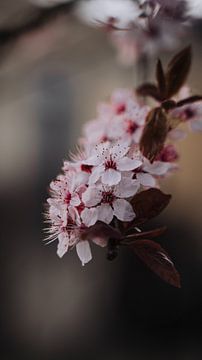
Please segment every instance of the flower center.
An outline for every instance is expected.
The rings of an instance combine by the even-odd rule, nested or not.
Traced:
[[[109,159],[105,161],[105,170],[109,169],[113,169],[116,170],[117,169],[116,162],[113,160],[111,154]]]
[[[70,203],[72,195],[70,195],[72,194],[68,192],[66,195],[65,199],[65,203],[68,204]]]
[[[119,104],[116,109],[116,114],[119,115],[125,112],[126,108],[126,106],[123,102],[122,104]]]
[[[137,130],[138,126],[136,123],[131,120],[126,120],[126,131],[128,134],[132,134]]]
[[[107,135],[104,135],[101,139],[102,144],[104,142],[105,142],[109,141],[109,137],[108,139]]]
[[[108,204],[112,205],[113,201],[114,201],[115,197],[112,191],[105,191],[103,192],[102,193],[102,203]]]
[[[88,173],[91,173],[92,171],[93,166],[89,165],[82,164],[81,167],[81,171]]]
[[[85,207],[84,203],[81,203],[80,205],[76,207],[77,210],[80,215],[81,213],[85,208]]]

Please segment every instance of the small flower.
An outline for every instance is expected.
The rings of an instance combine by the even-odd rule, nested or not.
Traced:
[[[191,130],[196,131],[202,131],[202,101],[200,101],[183,107],[181,115],[183,119],[189,123]]]
[[[179,159],[179,155],[176,150],[173,144],[167,144],[162,150],[156,159],[156,161],[169,162],[173,162]]]
[[[139,188],[138,182],[128,177],[123,177],[119,184],[115,186],[103,186],[102,184],[90,185],[87,189],[82,195],[82,199],[84,203],[87,207],[95,206],[98,211],[98,220],[102,221],[108,224],[112,221],[115,215],[119,220],[124,221],[131,221],[135,218],[135,214],[129,202],[125,199],[131,197],[135,195]]]
[[[142,163],[140,159],[136,159],[130,158],[127,155],[129,148],[126,144],[120,142],[113,145],[109,143],[99,144],[101,145],[96,146],[91,157],[84,161],[84,164],[94,166],[92,173],[89,178],[89,184],[94,184],[101,178],[102,184],[110,186],[117,185],[121,180],[121,173],[133,170],[141,165]]]
[[[121,138],[131,144],[133,143],[138,144],[140,140],[143,131],[147,116],[150,110],[149,106],[142,106],[136,102],[132,101],[128,103],[127,111],[122,115],[114,117],[109,128],[108,132],[111,139],[117,139]]]

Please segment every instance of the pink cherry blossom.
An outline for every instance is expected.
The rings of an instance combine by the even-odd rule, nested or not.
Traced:
[[[170,112],[170,116],[177,119],[180,119],[182,123],[187,123],[190,129],[191,130],[195,132],[200,131],[202,131],[202,101],[197,101],[197,102],[185,105],[181,107],[179,107],[171,111]],[[174,133],[174,137],[175,136],[175,132],[180,132],[184,131],[180,129],[175,129],[170,133]]]
[[[147,116],[150,110],[150,106],[141,106],[138,102],[130,101],[128,103],[127,109],[124,113],[113,118],[111,122],[111,126],[110,126],[108,131],[110,139],[116,139],[116,140],[121,138],[131,144],[133,143],[138,144],[140,140],[143,131]]]
[[[95,147],[91,157],[84,161],[84,164],[89,165],[94,167],[91,174],[89,178],[89,184],[95,184],[100,178],[104,185],[108,185],[110,186],[118,184],[121,180],[121,173],[133,170],[138,167],[142,164],[141,159],[134,158],[130,158],[126,155],[129,151],[129,148],[126,143],[121,143],[111,144],[108,142],[99,145]]]
[[[98,220],[102,221],[108,224],[112,221],[115,215],[119,220],[124,221],[131,221],[135,218],[135,214],[131,205],[126,199],[135,195],[139,188],[138,182],[128,177],[124,177],[118,185],[110,187],[111,186],[103,186],[102,184],[90,185],[87,189],[82,195],[82,199],[85,205],[89,207],[92,206],[97,206],[96,208],[98,211]]]

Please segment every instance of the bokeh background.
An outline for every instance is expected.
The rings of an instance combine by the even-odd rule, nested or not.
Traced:
[[[61,261],[56,254],[56,244],[43,246],[43,211],[49,182],[59,173],[63,158],[67,158],[69,149],[74,150],[77,139],[81,133],[81,125],[96,115],[96,103],[108,96],[115,87],[133,87],[140,79],[139,68],[123,68],[116,60],[116,54],[104,32],[83,25],[71,16],[60,16],[46,26],[21,37],[7,46],[0,46],[0,154],[1,284],[1,335],[0,359],[5,360],[19,359],[24,360],[75,360],[79,359],[114,360],[124,359],[151,360],[201,360],[202,351],[200,338],[202,334],[202,199],[201,191],[202,177],[201,161],[202,141],[201,134],[192,134],[178,145],[181,154],[180,171],[162,183],[163,191],[173,194],[173,199],[168,208],[151,226],[168,224],[168,231],[159,241],[168,250],[182,276],[182,290],[176,289],[164,283],[130,253],[124,250],[117,260],[111,263],[105,260],[105,251],[93,247],[93,261],[82,269],[75,252],[70,252]],[[13,26],[28,18],[35,10],[34,6],[23,0],[14,2],[6,0],[0,2],[0,27]],[[196,93],[202,92],[201,64],[202,60],[202,27],[199,21],[181,46],[193,42],[194,60],[189,82]],[[154,70],[153,59],[147,72]],[[168,54],[162,54],[163,60],[168,61]]]

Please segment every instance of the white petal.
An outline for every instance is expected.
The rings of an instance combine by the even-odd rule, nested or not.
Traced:
[[[92,259],[92,256],[90,246],[88,241],[80,241],[76,246],[76,250],[79,258],[81,261],[83,266],[87,263]]]
[[[79,206],[81,202],[79,195],[75,193],[76,194],[72,194],[71,201],[70,202],[71,206]]]
[[[114,214],[119,220],[124,221],[131,221],[135,218],[135,214],[131,205],[129,202],[123,199],[118,199],[114,201],[113,206],[114,210]]]
[[[202,121],[197,120],[193,120],[191,121],[190,122],[190,126],[192,130],[193,131],[197,131],[195,132],[199,131],[202,131]]]
[[[79,215],[78,211],[75,207],[71,206],[68,207],[69,214],[73,221],[79,226],[81,225],[80,215]]]
[[[135,132],[134,131],[133,138],[134,141],[137,145],[140,141],[140,139],[142,135],[143,131],[143,127],[138,128]]]
[[[138,173],[136,176],[138,181],[139,181],[141,185],[148,187],[155,187],[156,183],[156,181],[152,175],[145,173]]]
[[[98,237],[91,240],[97,245],[101,247],[106,247],[107,245],[107,240],[100,237]]]
[[[122,221],[131,221],[135,218],[135,214],[131,205],[129,202],[123,199],[118,199],[114,201],[113,206],[114,210],[114,214],[117,218],[118,219]]]
[[[168,135],[168,137],[172,140],[176,141],[177,140],[182,140],[186,138],[187,134],[186,132],[180,129],[175,129],[171,131],[170,131]]]
[[[97,182],[104,171],[104,166],[97,166],[99,167],[95,167],[92,171],[92,173],[89,178],[89,184],[91,185],[96,183]]]
[[[135,169],[141,166],[142,164],[143,163],[139,160],[135,159],[131,159],[127,157],[125,157],[117,161],[117,169],[121,170],[122,171],[130,171]]]
[[[102,193],[97,187],[93,186],[89,186],[86,191],[82,194],[82,200],[87,207],[92,207],[100,203],[102,198]]]
[[[97,208],[90,208],[92,209],[85,208],[81,213],[81,217],[83,224],[84,224],[88,227],[92,226],[97,222],[98,218],[98,212]]]
[[[105,170],[102,176],[102,183],[106,185],[112,186],[118,184],[120,182],[121,178],[121,173],[119,171],[112,169],[109,169]]]
[[[64,255],[68,250],[69,241],[69,237],[67,233],[63,233],[59,235],[58,238],[57,254],[61,259]]]
[[[127,141],[123,142],[121,142],[116,144],[112,146],[110,150],[110,154],[117,159],[118,158],[120,159],[121,158],[127,154],[129,150],[129,142]]]
[[[145,170],[152,174],[157,176],[161,176],[166,174],[170,168],[170,163],[166,162],[158,161],[154,161],[156,162],[146,164],[144,167],[144,171]]]
[[[135,195],[138,190],[140,186],[138,181],[137,180],[133,180],[130,178],[128,178],[124,177],[116,187],[115,186],[114,193],[115,195],[120,198],[127,198],[132,196]]]
[[[110,224],[113,218],[113,210],[110,205],[106,204],[101,204],[101,205],[97,207],[98,211],[98,220],[103,221],[105,223]]]

